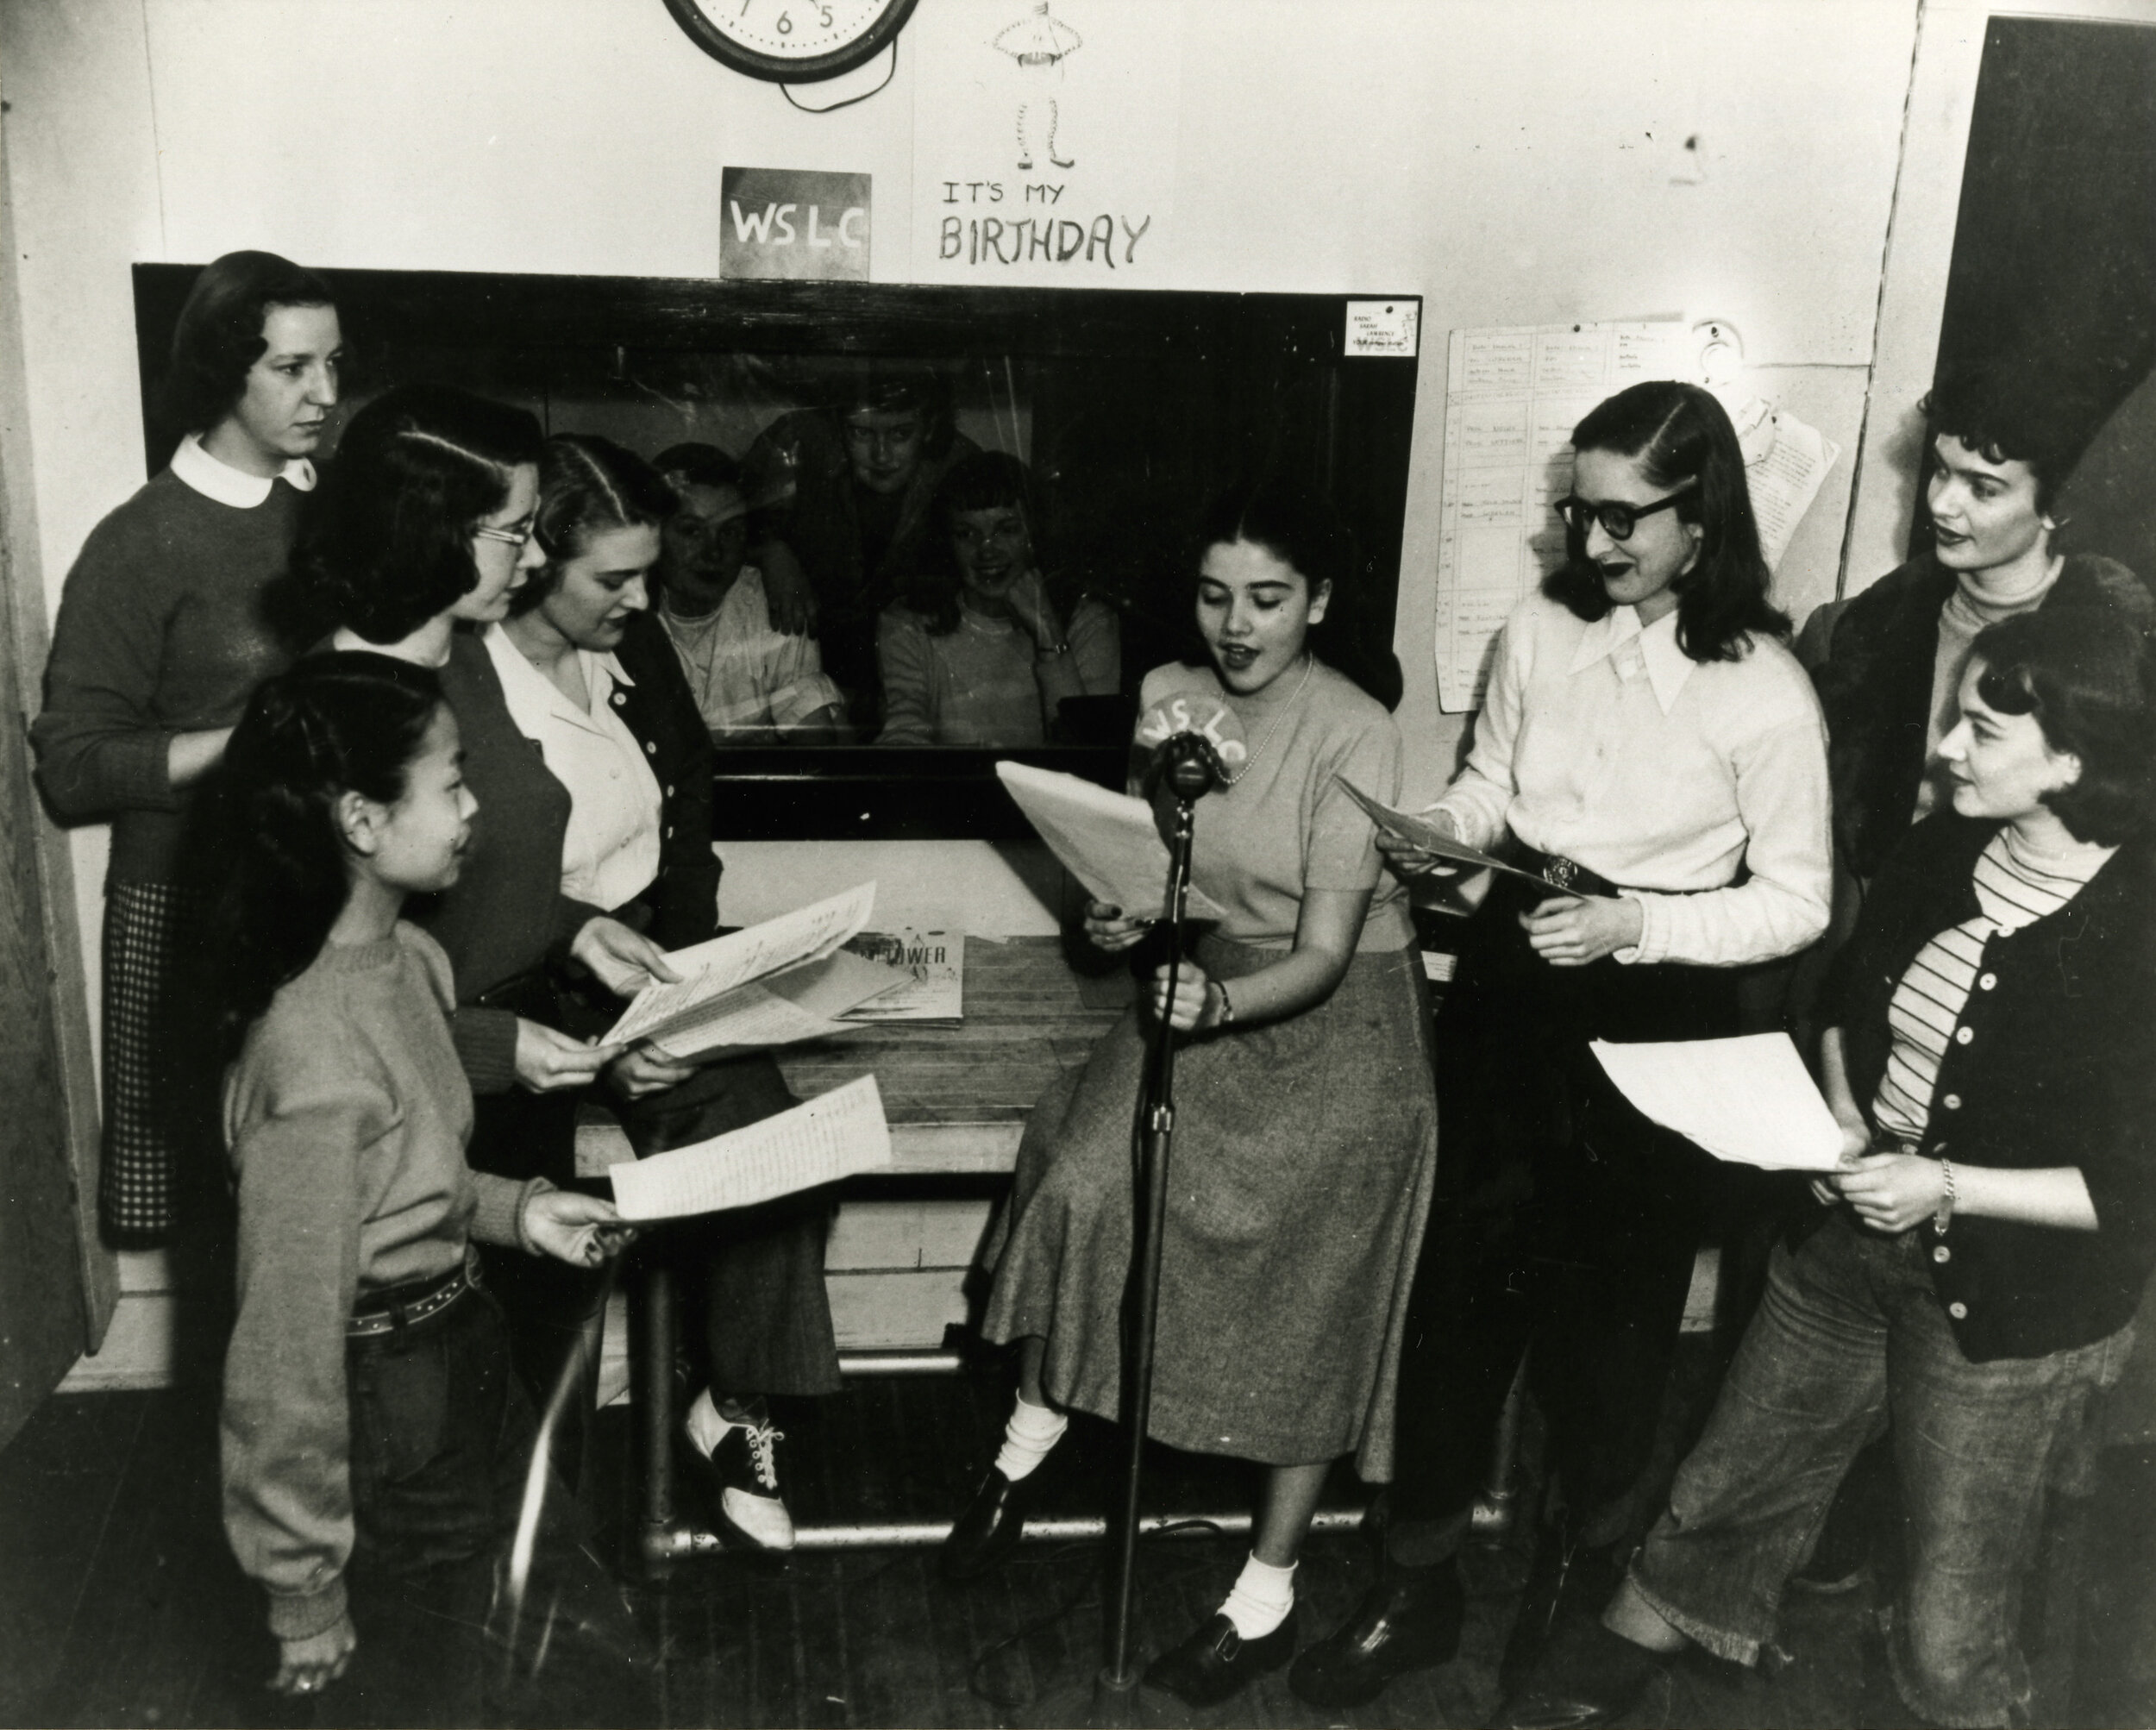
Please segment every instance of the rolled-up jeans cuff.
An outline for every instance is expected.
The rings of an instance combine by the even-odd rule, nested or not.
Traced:
[[[1643,1578],[1636,1564],[1626,1576],[1630,1586],[1655,1614],[1672,1628],[1714,1657],[1749,1668],[1757,1668],[1760,1650],[1768,1637],[1750,1637],[1739,1634],[1690,1614],[1656,1592]]]

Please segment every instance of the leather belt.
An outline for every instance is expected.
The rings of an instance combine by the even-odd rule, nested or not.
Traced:
[[[1516,862],[1519,868],[1532,874],[1562,893],[1598,895],[1614,895],[1620,893],[1620,887],[1571,859],[1522,847]]]
[[[366,1304],[354,1311],[347,1324],[347,1338],[371,1338],[395,1332],[445,1311],[472,1287],[466,1268],[461,1266],[436,1282],[413,1283],[367,1294]]]

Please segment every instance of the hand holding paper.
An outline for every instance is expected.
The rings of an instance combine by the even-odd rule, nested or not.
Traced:
[[[1445,827],[1426,818],[1387,806],[1343,777],[1336,777],[1352,799],[1370,816],[1382,835],[1390,836],[1407,845],[1471,870],[1495,870],[1539,886],[1552,894],[1590,899],[1586,891],[1576,888],[1560,888],[1542,877],[1461,842]]]
[[[838,1011],[818,1008],[788,1017],[783,1009],[768,1010],[769,992],[742,992],[774,975],[830,956],[864,925],[873,910],[876,884],[871,881],[826,900],[667,956],[679,982],[650,985],[640,991],[605,1041],[613,1046],[650,1038],[678,1057],[723,1044],[771,1044],[813,1036]],[[771,1025],[727,1025],[731,1018],[760,1016]],[[853,1004],[874,993],[865,989]],[[878,990],[897,981],[887,978]]]
[[[1832,1171],[1840,1158],[1844,1135],[1786,1033],[1777,1032],[1715,1040],[1631,1044],[1594,1041],[1589,1047],[1615,1085],[1640,1112],[1658,1125],[1677,1131],[1719,1159],[1776,1169]]]

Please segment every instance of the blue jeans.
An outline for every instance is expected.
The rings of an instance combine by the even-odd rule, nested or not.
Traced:
[[[2132,1327],[2094,1344],[2038,1357],[1971,1363],[1962,1354],[1930,1283],[1928,1225],[1892,1238],[1865,1231],[1838,1211],[1796,1253],[1777,1248],[1764,1298],[1744,1338],[1704,1435],[1678,1472],[1666,1511],[1633,1566],[1632,1583],[1667,1622],[1717,1656],[1749,1665],[1774,1633],[1783,1583],[1805,1560],[1851,1459],[1890,1420],[1909,1534],[1908,1564],[1891,1624],[1889,1659],[1903,1699],[1918,1715],[1943,1727],[1989,1727],[2025,1721],[2029,1682],[2016,1639],[2021,1580],[2034,1549],[2053,1448],[2092,1393],[2116,1379],[2131,1345]]]
[[[492,1294],[473,1289],[445,1310],[394,1332],[348,1341],[351,1485],[356,1536],[346,1579],[359,1644],[348,1674],[314,1702],[319,1723],[342,1726],[605,1723],[630,1725],[658,1721],[657,1673],[622,1593],[588,1548],[581,1515],[558,1476],[550,1484],[514,1652],[501,1585],[507,1545],[518,1517],[536,1430],[533,1412],[511,1370],[505,1331]]]

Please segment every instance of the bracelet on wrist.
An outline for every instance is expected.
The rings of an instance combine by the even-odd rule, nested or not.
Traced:
[[[1224,1028],[1233,1024],[1235,1018],[1233,1006],[1225,983],[1216,980],[1212,981],[1213,987],[1219,993],[1219,1010],[1214,1025],[1215,1028]]]
[[[1957,1189],[1954,1171],[1950,1161],[1942,1156],[1939,1159],[1944,1182],[1944,1190],[1933,1220],[1934,1233],[1942,1236],[1947,1232],[1957,1198]]]

